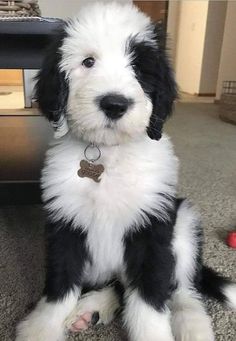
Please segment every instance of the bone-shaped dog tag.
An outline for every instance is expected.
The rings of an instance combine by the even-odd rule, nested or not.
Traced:
[[[78,176],[82,178],[86,177],[91,179],[98,183],[98,182],[102,181],[99,178],[104,171],[104,166],[101,164],[96,165],[93,163],[89,162],[85,160],[81,160],[80,165],[81,168],[78,171]]]

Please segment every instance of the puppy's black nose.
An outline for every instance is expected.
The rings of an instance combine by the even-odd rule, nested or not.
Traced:
[[[106,115],[109,118],[114,120],[120,118],[124,115],[128,108],[130,104],[130,101],[125,97],[121,95],[117,94],[110,94],[105,96],[100,99],[100,107]]]

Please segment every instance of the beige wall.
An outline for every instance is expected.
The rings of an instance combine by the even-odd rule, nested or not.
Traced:
[[[170,3],[170,9],[175,8],[175,18],[169,17],[168,26],[169,34],[177,41],[171,45],[174,49],[172,54],[175,58],[174,65],[175,65],[177,81],[181,90],[191,94],[215,94],[216,90],[221,54],[221,50],[224,32],[227,5],[227,1],[201,0],[195,1],[189,0],[177,1],[180,9],[176,10],[176,1],[171,0]]]
[[[199,94],[215,94],[216,92],[217,80],[218,76],[222,44],[223,38],[225,21],[227,5],[227,1],[209,1],[208,13],[207,18],[207,23],[205,37],[204,49],[202,61],[201,77],[200,81]]]
[[[67,18],[76,15],[76,14],[82,6],[87,4],[91,2],[96,2],[99,0],[39,0],[39,5],[43,16],[55,17],[62,18]],[[115,0],[117,1],[124,2],[128,2],[132,0]],[[98,1],[108,2],[113,0],[100,0]]]
[[[236,1],[228,1],[226,17],[224,34],[222,48],[220,61],[220,65],[217,84],[217,91],[216,98],[219,99],[221,94],[222,84],[223,80],[231,80],[236,81]]]
[[[181,90],[192,94],[199,93],[203,51],[204,51],[204,45],[208,7],[208,1],[199,1],[185,0],[180,3],[179,25],[178,30],[178,42],[176,52],[176,78]]]

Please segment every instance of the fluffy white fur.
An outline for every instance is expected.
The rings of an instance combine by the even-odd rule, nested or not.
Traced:
[[[127,327],[131,341],[174,341],[170,326],[170,314],[167,308],[162,312],[158,312],[148,304],[140,297],[139,293],[135,290],[127,295],[126,304],[124,312],[124,321]]]
[[[223,292],[227,299],[227,303],[229,307],[235,311],[236,311],[236,284],[230,284],[226,285],[223,291]]]
[[[171,323],[174,336],[175,334],[176,341],[214,341],[214,336],[212,328],[211,323],[210,317],[208,316],[203,303],[198,295],[193,291],[185,289],[176,291],[171,301]]]
[[[200,225],[200,215],[191,204],[186,200],[181,204],[177,213],[177,217],[176,222],[174,229],[174,238],[172,244],[176,260],[176,270],[175,268],[176,277],[181,284],[181,288],[187,289],[191,288],[193,279],[196,269],[196,261],[198,250],[197,235],[198,231],[195,227]]]
[[[80,293],[76,290],[67,295],[65,299],[56,303],[47,303],[44,297],[39,301],[35,309],[18,325],[17,330],[16,341],[64,341],[66,336],[65,333],[65,327],[64,322],[66,318],[74,308],[78,299],[79,294]]]
[[[132,226],[134,229],[148,218],[144,212],[157,215],[161,220],[169,219],[162,207],[170,205],[167,198],[157,193],[163,193],[171,195],[175,194],[175,187],[177,179],[177,160],[173,153],[172,145],[166,135],[158,142],[142,136],[132,142],[116,146],[101,146],[102,157],[98,162],[104,164],[105,170],[102,176],[102,181],[99,185],[87,178],[79,178],[77,172],[79,168],[80,160],[84,158],[83,152],[87,144],[67,136],[62,139],[49,150],[42,178],[43,198],[46,202],[55,196],[56,199],[47,205],[47,209],[56,215],[56,219],[64,218],[69,221],[73,220],[74,227],[81,226],[87,231],[87,244],[93,259],[93,266],[89,263],[85,270],[85,276],[88,276],[90,282],[98,283],[108,279],[111,274],[118,271],[122,271],[123,265],[123,243],[122,239],[126,230]]]

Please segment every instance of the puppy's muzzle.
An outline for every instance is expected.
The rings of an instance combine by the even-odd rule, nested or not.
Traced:
[[[129,108],[133,103],[133,101],[132,100],[127,98],[122,95],[113,93],[115,94],[108,94],[99,98],[99,106],[100,108],[105,114],[109,119],[115,120],[119,119],[126,113]]]

